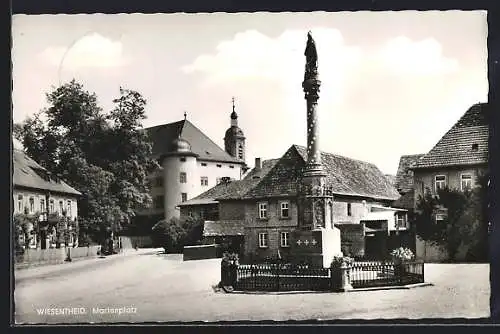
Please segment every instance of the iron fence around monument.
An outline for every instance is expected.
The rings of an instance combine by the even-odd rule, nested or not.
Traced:
[[[308,290],[319,291],[327,291],[332,289],[332,285],[331,281],[332,277],[330,268],[313,268],[304,266],[288,264],[277,263],[275,264],[261,264],[239,265],[236,270],[236,281],[234,284],[234,290],[259,291],[304,291]]]
[[[240,264],[221,268],[221,284],[232,286],[234,290],[247,291],[339,291],[342,287],[342,272],[340,268],[320,268],[297,264],[279,263],[249,264]],[[381,287],[386,286],[399,286],[424,282],[424,262],[409,262],[401,264],[396,264],[392,262],[370,261],[368,262],[356,262],[345,268],[348,279],[353,288]]]
[[[416,261],[397,264],[393,262],[367,261],[361,262],[354,262],[350,270],[350,281],[353,288],[379,287],[382,286],[394,286],[420,283],[424,283],[424,263]]]

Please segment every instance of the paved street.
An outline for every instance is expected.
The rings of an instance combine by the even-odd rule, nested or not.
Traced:
[[[16,277],[15,302],[17,323],[44,323],[182,321],[267,320],[347,319],[434,318],[476,318],[489,316],[489,266],[485,264],[426,264],[426,280],[435,286],[405,290],[389,290],[342,293],[268,294],[227,294],[214,292],[211,286],[217,283],[220,276],[219,259],[182,262],[180,255],[165,255],[152,250],[55,266],[20,270]],[[49,314],[37,314],[48,308],[78,308],[71,314],[58,314],[56,309],[49,310]]]

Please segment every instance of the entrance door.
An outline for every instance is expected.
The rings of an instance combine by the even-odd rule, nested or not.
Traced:
[[[365,240],[365,257],[369,259],[380,260],[385,259],[386,250],[387,246],[386,245],[386,239],[383,232],[376,232],[372,234],[366,235]]]

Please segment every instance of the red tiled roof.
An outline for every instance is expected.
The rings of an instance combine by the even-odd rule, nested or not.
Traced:
[[[54,176],[49,177],[50,175],[47,170],[37,163],[23,152],[19,150],[13,150],[13,183],[14,187],[25,187],[44,191],[45,190],[74,195],[81,195],[81,193],[61,180],[57,180]],[[43,174],[48,177],[44,179]]]
[[[413,155],[403,155],[400,159],[396,177],[395,186],[397,190],[401,193],[405,193],[412,189],[413,189],[413,172],[410,168],[421,158],[425,155],[423,154],[415,154]]]
[[[487,104],[481,103],[472,106],[426,155],[417,161],[413,168],[414,169],[464,165],[484,164],[488,163],[488,150],[489,128],[487,120]]]
[[[186,119],[181,121],[150,127],[145,129],[153,143],[152,152],[154,157],[158,157],[165,153],[169,152],[171,143],[177,138],[181,138],[190,143],[192,152],[198,155],[200,160],[228,162],[243,164],[243,162],[231,156],[214,142],[199,129]]]

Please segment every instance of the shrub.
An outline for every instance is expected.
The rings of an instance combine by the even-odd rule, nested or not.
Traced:
[[[394,249],[391,253],[392,259],[393,257],[394,262],[399,263],[407,261],[411,261],[414,257],[413,253],[410,249],[402,247],[401,247]]]
[[[189,219],[182,220],[177,218],[173,218],[169,221],[162,220],[153,226],[152,231],[152,235],[153,241],[156,245],[165,249],[165,252],[174,252],[181,253],[184,246],[188,245],[199,244],[202,238],[203,226],[203,222],[188,218]]]

